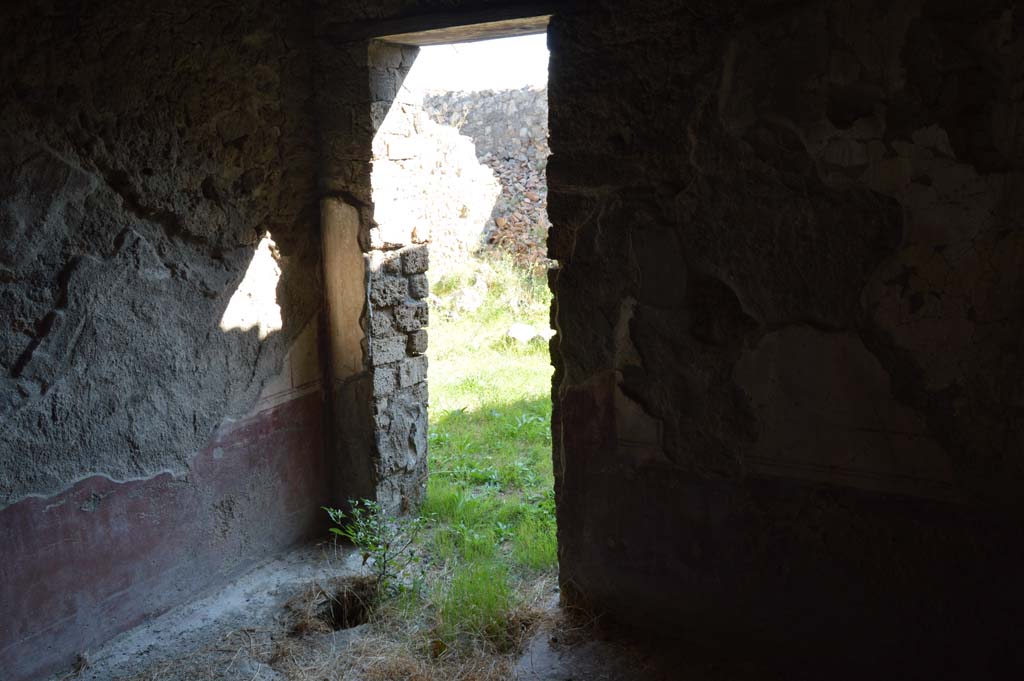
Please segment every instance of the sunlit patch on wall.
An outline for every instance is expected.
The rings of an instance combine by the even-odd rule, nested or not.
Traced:
[[[260,340],[264,339],[272,333],[282,328],[281,310],[276,298],[276,289],[282,272],[278,262],[279,254],[269,232],[267,232],[260,241],[243,279],[232,296],[220,322],[220,327],[222,331],[235,330],[246,331],[257,327]]]

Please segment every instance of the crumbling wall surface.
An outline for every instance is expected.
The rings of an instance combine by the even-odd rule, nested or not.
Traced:
[[[30,494],[54,493],[87,474],[100,473],[122,480],[182,469],[225,415],[243,415],[255,401],[264,380],[277,371],[290,340],[310,321],[317,304],[315,213],[311,211],[312,131],[307,111],[309,62],[286,33],[304,30],[301,8],[254,2],[235,9],[179,5],[162,14],[135,3],[109,3],[88,13],[5,8],[2,118],[3,194],[0,292],[8,321],[0,331],[3,454],[0,458],[0,506]],[[257,330],[222,330],[219,322],[263,235],[268,230],[277,244],[283,275],[276,295],[284,326],[263,340]]]
[[[1021,352],[1024,237],[1023,14],[1014,3],[868,2],[786,4],[601,0],[554,18],[551,27],[549,209],[553,225],[548,250],[562,265],[551,279],[556,299],[555,456],[562,583],[567,598],[639,625],[729,645],[865,662],[907,658],[905,646],[929,643],[927,659],[913,658],[913,674],[972,659],[978,670],[1019,659],[1022,543],[1020,489],[1024,480]]]
[[[499,159],[515,159],[521,163],[529,163],[537,169],[543,169],[546,158],[549,153],[547,145],[548,113],[546,88],[527,87],[517,89],[441,92],[425,92],[424,108],[436,122],[455,128],[474,141],[478,159],[483,162]]]
[[[322,499],[318,326],[320,292],[310,49],[311,22],[304,2],[254,0],[225,7],[195,2],[7,3],[0,13],[0,87],[0,318],[0,535],[2,539],[0,653],[6,679],[33,674],[149,614],[153,614],[310,531]],[[276,285],[245,280],[255,256],[262,272],[281,276]]]

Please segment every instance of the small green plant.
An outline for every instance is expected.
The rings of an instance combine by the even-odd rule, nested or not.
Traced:
[[[416,539],[425,522],[425,518],[399,519],[390,517],[377,501],[366,499],[349,499],[350,510],[346,513],[340,509],[323,507],[334,525],[329,531],[351,542],[361,553],[364,565],[370,565],[379,595],[390,594],[402,589],[400,578],[404,571],[414,564],[421,563],[421,556],[416,550]]]

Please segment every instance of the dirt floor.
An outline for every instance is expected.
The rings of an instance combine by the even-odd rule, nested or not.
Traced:
[[[371,624],[359,624],[358,592],[346,609],[326,595],[338,593],[340,583],[360,583],[361,559],[355,552],[328,543],[303,547],[264,564],[220,590],[190,604],[178,608],[116,638],[97,650],[84,651],[77,668],[54,676],[52,681],[321,681],[400,679],[411,681],[430,678],[414,668],[374,656],[375,636]],[[520,681],[651,681],[681,679],[692,681],[732,678],[767,678],[741,674],[706,661],[699,662],[676,646],[614,640],[560,612],[553,593],[550,615],[543,620],[503,677]],[[483,673],[460,678],[495,678],[494,673]]]
[[[299,548],[265,563],[219,590],[191,603],[173,610],[117,637],[98,649],[84,652],[77,671],[56,675],[55,679],[90,681],[165,679],[169,681],[206,679],[243,680],[284,678],[261,661],[264,647],[271,644],[274,636],[287,632],[290,614],[285,605],[312,586],[342,575],[357,575],[360,568],[360,556],[327,544]],[[353,630],[343,630],[335,639],[340,643]]]

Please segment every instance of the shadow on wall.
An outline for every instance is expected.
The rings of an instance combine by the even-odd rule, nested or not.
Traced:
[[[168,469],[183,471],[223,417],[240,418],[252,409],[264,385],[278,374],[290,343],[303,336],[316,336],[307,293],[297,303],[306,309],[283,311],[278,299],[279,287],[287,299],[294,300],[294,289],[310,280],[306,272],[282,281],[281,255],[268,232],[256,247],[242,246],[208,255],[203,248],[167,235],[158,222],[146,220],[122,230],[114,239],[110,255],[79,254],[68,257],[54,290],[33,286],[31,269],[39,270],[39,262],[13,263],[21,288],[6,287],[9,295],[48,302],[30,333],[6,333],[5,353],[10,359],[5,380],[2,433],[9,446],[0,460],[1,502],[11,504],[26,496],[52,493],[89,474],[102,474],[116,480],[139,479]],[[17,195],[4,202],[8,214],[25,215]],[[61,219],[49,213],[26,223],[47,226]],[[29,230],[15,244],[34,241]],[[299,255],[296,266],[310,262]]]
[[[323,458],[325,407],[320,331],[322,299],[317,177],[321,167],[316,93],[310,3],[242,3],[229,9],[187,2],[154,11],[123,0],[85,7],[29,2],[3,6],[0,28],[5,61],[22,67],[0,69],[5,98],[0,114],[0,298],[6,324],[0,325],[0,578],[0,665],[6,679],[34,678],[142,620],[238,573],[255,561],[318,530],[329,478]],[[344,66],[337,71],[349,110],[367,110],[365,60]],[[345,168],[369,159],[356,140]],[[279,276],[276,286],[258,274]]]
[[[268,236],[256,249],[238,288],[230,287],[215,302],[195,301],[192,307],[163,305],[167,296],[179,295],[180,280],[164,271],[145,240],[132,231],[109,261],[80,257],[67,282],[67,301],[16,377],[23,380],[53,371],[41,390],[5,419],[3,438],[19,456],[8,464],[26,487],[34,482],[25,469],[29,462],[56,487],[60,473],[71,477],[73,485],[53,495],[29,495],[0,510],[0,544],[8,548],[0,568],[0,598],[6,615],[0,623],[0,660],[15,678],[30,678],[77,651],[90,649],[147,614],[161,612],[189,594],[237,574],[254,560],[310,534],[321,525],[317,503],[327,498],[322,451],[322,397],[316,320],[309,320],[289,345],[281,326],[288,317],[276,300],[281,269]],[[106,447],[120,455],[104,461],[90,455],[89,446]],[[215,425],[226,408],[235,408],[237,416]],[[17,427],[27,418],[39,424],[38,430]],[[30,458],[36,447],[46,448],[46,456]]]
[[[112,255],[102,258],[84,254],[69,261],[55,309],[9,375],[22,401],[8,404],[2,429],[4,499],[14,502],[0,510],[0,545],[7,547],[0,569],[0,597],[5,615],[0,624],[0,663],[14,679],[33,678],[147,617],[176,605],[183,597],[238,574],[257,560],[321,529],[318,505],[327,498],[322,450],[322,386],[316,314],[295,328],[296,311],[277,297],[288,289],[286,261],[267,232],[257,247],[240,247],[218,257],[205,256],[197,247],[161,233],[158,223],[144,221],[118,235]],[[9,197],[3,207],[12,211],[18,204]],[[290,262],[302,267],[305,258],[293,257]]]

